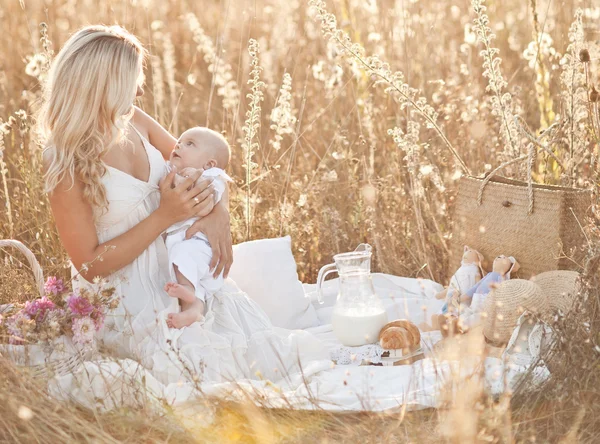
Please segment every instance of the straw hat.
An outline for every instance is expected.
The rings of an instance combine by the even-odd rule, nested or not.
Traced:
[[[519,279],[512,279],[501,283],[496,289],[492,290],[486,299],[483,312],[487,314],[483,322],[483,332],[488,341],[494,344],[506,344],[509,340],[520,316],[523,312],[527,311],[544,315],[550,312],[550,305],[547,296],[535,282]]]
[[[559,310],[566,314],[571,308],[574,302],[576,294],[579,292],[579,273],[575,271],[560,270],[541,273],[529,279],[538,285],[541,289],[548,301],[552,312]]]

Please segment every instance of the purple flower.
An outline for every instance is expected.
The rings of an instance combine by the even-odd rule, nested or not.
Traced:
[[[44,285],[44,289],[47,295],[53,294],[56,295],[63,292],[65,289],[62,279],[59,279],[53,276],[49,277]]]
[[[95,306],[93,311],[90,316],[93,320],[95,324],[96,328],[96,331],[98,331],[103,327],[104,323],[105,316],[104,314],[99,307]]]
[[[73,341],[75,344],[84,345],[89,344],[93,341],[94,337],[95,326],[93,320],[88,317],[83,317],[74,320],[72,325],[73,337]]]
[[[72,294],[66,301],[69,308],[72,313],[83,316],[87,316],[91,314],[94,310],[94,306],[90,303],[88,299],[74,294]]]
[[[31,318],[36,319],[36,318],[43,319],[47,312],[55,309],[56,307],[54,303],[45,296],[32,302],[27,300],[24,310]]]

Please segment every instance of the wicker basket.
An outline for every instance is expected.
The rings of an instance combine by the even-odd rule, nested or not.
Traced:
[[[0,344],[0,355],[11,360],[16,366],[26,369],[35,377],[47,378],[53,375],[64,375],[72,372],[86,360],[90,359],[94,353],[94,347],[81,348],[73,344],[70,338],[66,336],[62,336],[49,343],[43,343],[27,345]],[[11,247],[15,248],[24,254],[31,267],[40,296],[44,296],[44,281],[42,269],[31,251],[20,242],[15,240],[0,240],[0,248]]]
[[[530,190],[527,183],[496,176],[488,180],[467,176],[461,179],[455,206],[453,235],[451,247],[451,270],[458,269],[463,253],[463,246],[467,245],[480,251],[490,263],[497,256],[502,254],[515,256],[521,266],[519,277],[528,278],[542,272],[560,269],[575,269],[583,256],[582,248],[586,239],[581,228],[584,224],[591,204],[591,191],[564,187],[533,184]]]

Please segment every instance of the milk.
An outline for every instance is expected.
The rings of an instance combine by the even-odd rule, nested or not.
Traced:
[[[334,310],[332,316],[332,321],[333,331],[338,340],[345,346],[359,346],[377,342],[381,329],[388,321],[387,313],[383,310],[377,309],[366,309],[362,310],[356,309],[347,309],[345,310]]]

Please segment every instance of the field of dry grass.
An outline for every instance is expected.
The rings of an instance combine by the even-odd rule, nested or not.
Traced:
[[[14,0],[1,3],[0,18],[0,238],[18,238],[33,250],[48,275],[68,276],[67,257],[60,244],[48,206],[40,170],[41,150],[34,123],[47,61],[76,29],[90,23],[120,24],[137,35],[149,51],[145,93],[138,104],[175,135],[196,124],[223,131],[233,148],[232,228],[235,242],[291,234],[301,280],[313,281],[318,270],[335,253],[349,250],[365,240],[375,247],[375,270],[396,275],[431,278],[444,283],[452,273],[447,266],[454,196],[461,173],[479,175],[515,158],[526,160],[506,167],[505,173],[523,180],[529,173],[537,182],[593,188],[598,202],[600,122],[600,5],[590,0],[519,0],[489,1],[483,10],[480,1],[351,0],[309,1],[253,0],[162,1],[154,0]],[[255,442],[360,441],[464,442],[449,423],[455,417],[432,412],[386,415],[338,415],[264,411],[242,405],[218,405],[216,422],[211,429],[191,432],[168,416],[156,421],[147,412],[123,411],[100,416],[54,401],[0,360],[0,439],[23,442],[96,441],[158,442],[229,441]],[[599,331],[598,292],[591,292],[574,319],[558,322],[571,354],[567,360],[585,373],[565,375],[542,395],[493,404],[481,399],[469,407],[476,412],[471,441],[499,442],[594,441],[600,438],[597,397],[600,366],[589,345],[580,340],[589,323]],[[27,271],[7,252],[0,252],[0,302],[27,299],[31,285]],[[526,130],[535,135],[551,126],[553,137],[534,157]],[[597,256],[599,212],[589,222],[590,260]],[[250,133],[248,111],[257,116],[258,132]],[[261,70],[250,73],[255,57]]]

